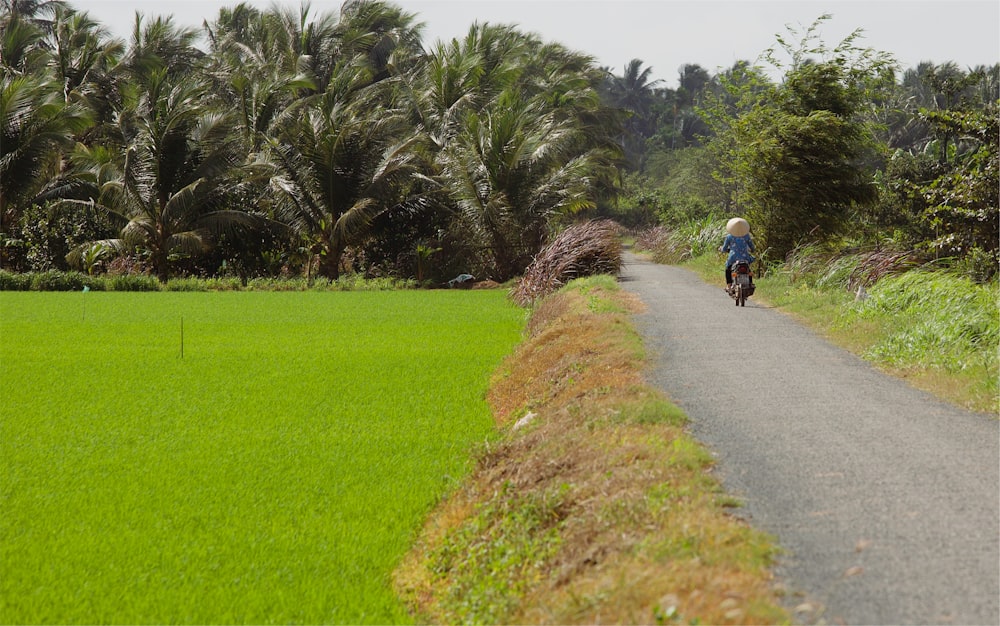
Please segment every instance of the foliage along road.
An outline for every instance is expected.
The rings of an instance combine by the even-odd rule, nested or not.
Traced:
[[[936,623],[1000,624],[1000,471],[997,421],[990,416],[967,412],[938,401],[823,340],[788,317],[751,299],[744,308],[735,307],[720,285],[708,285],[688,270],[651,263],[629,254],[622,275],[623,287],[639,296],[648,310],[635,318],[653,364],[648,377],[690,415],[693,434],[714,451],[725,489],[745,502],[742,512],[755,527],[773,534],[784,551],[775,572],[789,589],[788,602],[803,622],[870,624]]]

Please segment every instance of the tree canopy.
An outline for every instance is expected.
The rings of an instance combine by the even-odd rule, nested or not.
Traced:
[[[507,25],[476,23],[465,36],[424,49],[418,17],[385,0],[351,0],[334,12],[234,4],[199,29],[181,28],[168,17],[137,16],[129,41],[118,40],[69,2],[3,2],[0,6],[0,267],[17,270],[73,267],[151,272],[162,280],[178,274],[276,273],[336,276],[345,271],[443,278],[461,271],[502,281],[518,275],[559,229],[580,218],[610,215],[629,225],[745,214],[775,258],[805,241],[854,236],[932,251],[936,254],[995,259],[998,68],[924,64],[901,73],[888,55],[858,46],[858,32],[830,49],[816,37],[816,26],[779,39],[756,63],[741,61],[715,75],[691,62],[678,68],[678,88],[664,88],[640,59],[630,59],[619,76],[590,57]],[[770,63],[784,74],[777,84],[767,78],[758,62]]]

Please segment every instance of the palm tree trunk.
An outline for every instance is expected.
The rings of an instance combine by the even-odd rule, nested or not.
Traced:
[[[320,255],[320,261],[317,274],[331,280],[338,280],[340,271],[340,261],[343,254],[344,248],[343,244],[335,243],[326,248],[325,254]]]
[[[169,277],[169,269],[167,255],[165,251],[154,251],[151,257],[154,273],[161,284],[166,284]]]

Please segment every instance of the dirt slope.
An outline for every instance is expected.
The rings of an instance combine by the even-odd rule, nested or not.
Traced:
[[[656,367],[648,376],[691,416],[693,434],[717,454],[721,476],[728,491],[746,500],[744,512],[756,527],[774,534],[786,552],[776,573],[787,582],[790,606],[800,606],[799,620],[833,623],[870,624],[940,623],[1000,625],[1000,456],[997,420],[954,408],[881,373],[862,360],[827,343],[786,316],[751,299],[745,308],[735,307],[719,285],[707,285],[687,270],[650,263],[628,254],[622,285],[640,297],[649,310],[634,317]]]

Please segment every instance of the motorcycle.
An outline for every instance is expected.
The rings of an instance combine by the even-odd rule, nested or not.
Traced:
[[[749,262],[741,260],[736,262],[732,267],[733,282],[727,289],[730,296],[735,300],[736,306],[745,306],[746,299],[754,293],[755,287],[752,281],[752,272]]]

